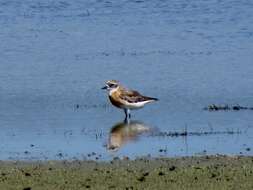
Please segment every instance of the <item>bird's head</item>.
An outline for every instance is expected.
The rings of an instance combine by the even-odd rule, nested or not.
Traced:
[[[110,80],[106,82],[106,86],[102,87],[102,89],[105,89],[109,91],[114,90],[115,90],[120,86],[118,81],[114,80]]]

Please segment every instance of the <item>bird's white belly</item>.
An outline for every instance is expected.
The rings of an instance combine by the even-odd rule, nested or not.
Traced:
[[[126,102],[124,106],[124,108],[131,109],[138,109],[142,108],[145,104],[151,102],[150,100],[146,101],[145,101],[133,103]]]

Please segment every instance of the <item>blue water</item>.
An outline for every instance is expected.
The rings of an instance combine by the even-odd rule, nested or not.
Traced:
[[[132,158],[145,155],[158,156],[183,156],[205,154],[253,155],[253,111],[207,112],[202,108],[210,104],[237,104],[253,107],[253,2],[246,0],[200,0],[144,1],[122,0],[113,1],[93,0],[74,0],[70,1],[60,0],[23,0],[0,0],[0,126],[1,132],[0,159],[54,159],[89,158],[110,159],[116,156],[128,156]],[[202,131],[240,131],[240,133],[203,136],[175,137],[167,137],[156,135],[151,132],[139,132],[132,138],[127,137],[121,147],[115,151],[108,150],[112,128],[124,119],[124,113],[110,105],[106,93],[100,90],[105,80],[117,79],[130,88],[136,89],[146,95],[157,97],[159,101],[133,113],[133,118],[152,131],[168,132],[188,130],[193,132]]]

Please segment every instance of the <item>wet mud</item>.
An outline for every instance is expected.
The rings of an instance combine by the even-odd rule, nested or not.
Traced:
[[[0,187],[7,190],[21,189],[22,190],[39,190],[52,189],[56,190],[65,189],[139,189],[169,189],[208,189],[212,190],[219,189],[253,189],[253,157],[234,157],[217,155],[215,156],[189,157],[159,159],[141,158],[134,160],[122,160],[118,159],[110,162],[76,161],[21,162],[14,162],[0,161]]]

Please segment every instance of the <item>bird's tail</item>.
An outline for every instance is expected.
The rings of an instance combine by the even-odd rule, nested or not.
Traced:
[[[145,97],[149,100],[158,101],[159,99],[151,97]]]

